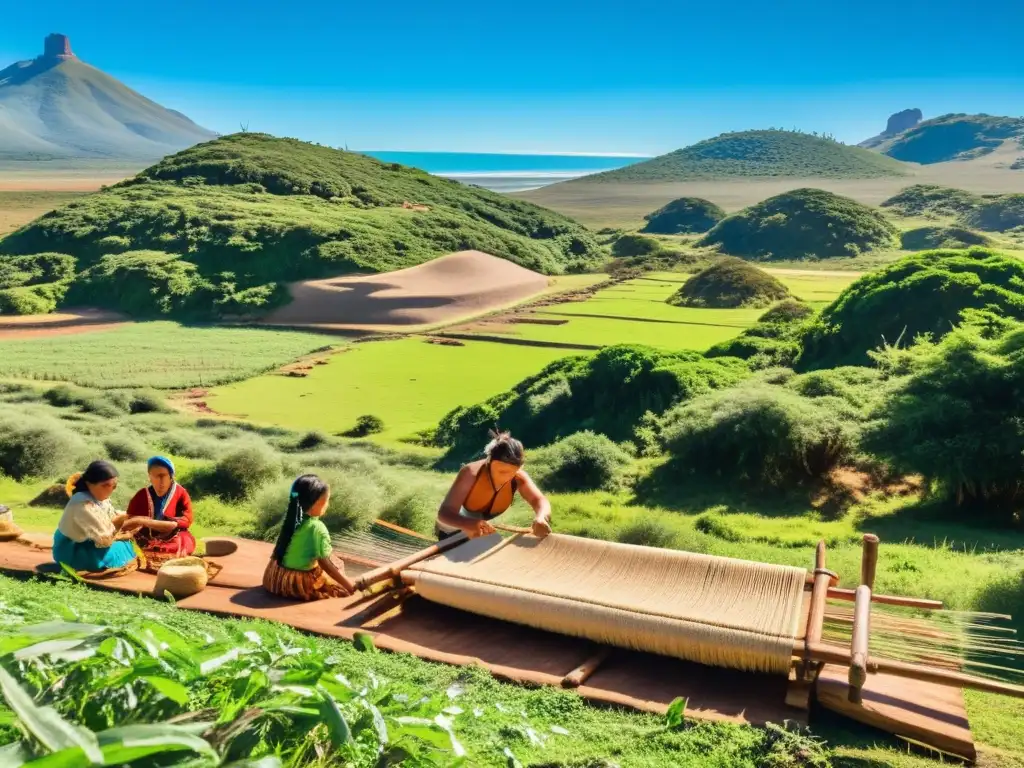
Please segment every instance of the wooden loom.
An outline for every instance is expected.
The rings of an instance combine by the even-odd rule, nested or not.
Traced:
[[[804,592],[802,630],[795,639],[784,703],[799,710],[809,710],[812,698],[825,708],[931,748],[969,760],[976,758],[959,690],[965,688],[1024,698],[1024,687],[934,666],[895,660],[871,653],[872,603],[937,611],[944,606],[936,600],[873,594],[878,555],[879,537],[867,533],[863,538],[860,584],[855,590],[838,588],[839,576],[827,569],[825,542],[818,543],[814,571],[808,574]],[[414,554],[365,573],[355,583],[366,596],[388,593],[387,597],[370,606],[359,619],[368,621],[398,614],[404,601],[415,594],[418,574],[410,567],[461,546],[470,540],[463,534],[458,534]],[[852,632],[849,647],[823,641],[827,599],[853,602]],[[562,678],[563,687],[581,687],[616,652],[611,647],[598,647],[594,654]],[[503,530],[523,536],[529,530],[499,526]],[[507,539],[495,547],[507,545],[513,539]]]

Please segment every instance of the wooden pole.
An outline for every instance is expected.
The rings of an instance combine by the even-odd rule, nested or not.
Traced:
[[[572,688],[577,688],[587,680],[607,659],[612,652],[612,648],[607,646],[602,646],[591,656],[564,677],[561,683],[563,687]]]
[[[419,552],[402,559],[368,572],[364,574],[355,580],[355,587],[362,592],[375,583],[396,577],[406,568],[416,563],[447,551],[469,540],[467,535],[461,531]]]
[[[973,676],[958,672],[870,656],[865,665],[868,674],[886,674],[956,687],[967,688],[1019,698],[1024,698],[1024,686],[1010,684]],[[798,640],[793,644],[793,655],[799,658],[804,657],[817,661],[850,667],[851,655],[847,649],[829,644],[817,643],[809,646]]]
[[[826,570],[826,551],[824,541],[819,541],[816,549],[814,579],[804,640],[806,649],[819,642],[822,636],[828,587],[834,574]],[[801,675],[805,678],[810,677],[809,659],[805,657]]]
[[[867,586],[873,592],[877,567],[878,555],[879,537],[873,534],[864,534],[862,544],[861,584]]]
[[[943,601],[897,596],[871,594],[871,600],[875,603],[935,610],[943,609]],[[827,594],[830,599],[842,600],[851,602],[855,600],[856,591],[852,589],[830,587]]]
[[[869,649],[871,592],[870,587],[863,584],[857,588],[851,642],[851,658],[848,676],[849,689],[848,694],[849,702],[857,704],[861,703],[862,688],[867,679],[868,649]]]

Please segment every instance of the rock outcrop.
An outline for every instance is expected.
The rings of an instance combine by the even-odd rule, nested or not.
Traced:
[[[886,128],[884,134],[889,136],[901,133],[914,127],[922,121],[923,115],[920,109],[914,108],[904,110],[891,115],[888,119]]]
[[[69,38],[64,34],[54,33],[47,36],[44,41],[44,52],[42,58],[63,60],[76,57],[72,51]]]

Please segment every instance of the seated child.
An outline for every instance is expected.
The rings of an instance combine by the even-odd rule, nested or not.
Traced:
[[[263,576],[263,585],[266,590],[278,596],[306,601],[347,596],[355,591],[354,583],[345,576],[343,567],[333,562],[330,534],[324,523],[319,519],[326,511],[329,501],[330,491],[328,485],[316,475],[303,475],[296,479],[292,486],[286,515],[274,551]]]

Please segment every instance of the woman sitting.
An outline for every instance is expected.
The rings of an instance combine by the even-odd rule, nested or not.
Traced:
[[[150,459],[147,464],[150,486],[137,492],[128,505],[127,514],[132,520],[138,520],[139,527],[134,539],[145,555],[148,567],[157,568],[167,560],[193,554],[197,544],[189,529],[193,520],[192,504],[187,490],[176,483],[174,464],[162,455]]]
[[[274,551],[263,576],[263,586],[267,591],[282,597],[307,601],[348,596],[355,591],[354,583],[345,576],[343,565],[336,564],[332,558],[331,538],[326,525],[319,519],[326,511],[329,501],[330,491],[328,485],[316,475],[303,475],[293,482],[286,514]]]
[[[435,535],[441,540],[462,531],[472,538],[493,534],[496,530],[490,522],[510,508],[517,490],[534,510],[532,533],[540,538],[551,533],[551,510],[549,501],[522,468],[525,460],[522,443],[506,432],[491,432],[492,440],[485,448],[485,458],[465,465],[458,474],[440,508],[435,526]]]
[[[67,489],[70,498],[60,519],[53,543],[53,556],[55,560],[77,571],[88,572],[122,571],[131,572],[142,565],[131,539],[132,532],[137,529],[139,523],[114,509],[109,499],[117,487],[118,471],[106,461],[94,461],[81,473],[69,478]]]

